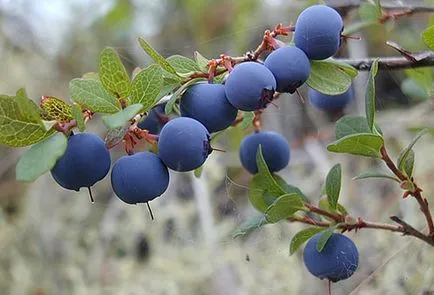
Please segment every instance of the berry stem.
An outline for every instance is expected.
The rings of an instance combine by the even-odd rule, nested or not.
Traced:
[[[93,205],[95,203],[92,192],[91,187],[88,187],[88,191],[90,200]]]
[[[148,209],[149,215],[150,213],[151,220],[154,220],[154,216],[151,208],[149,202],[146,202],[146,204]]]

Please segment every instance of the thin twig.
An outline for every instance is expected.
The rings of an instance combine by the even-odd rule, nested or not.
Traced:
[[[406,4],[400,5],[389,3],[382,3],[381,7],[385,10],[410,10],[409,14],[422,13],[429,13],[434,12],[434,6],[421,4],[416,5]],[[327,4],[335,8],[344,9],[355,9],[357,8],[366,1],[358,0],[345,1],[339,0],[326,0]]]
[[[422,189],[418,187],[416,183],[411,179],[413,185],[412,189],[405,192],[403,196],[412,195],[416,199],[419,204],[421,212],[424,214],[428,226],[429,232],[428,236],[433,237],[434,235],[434,224],[432,216],[429,207],[428,201],[421,193]],[[393,173],[403,182],[405,182],[409,180],[396,166],[389,156],[385,147],[383,146],[380,150],[382,159]]]
[[[397,70],[411,68],[425,67],[429,67],[434,66],[434,51],[423,51],[421,52],[413,53],[412,56],[416,58],[416,61],[411,61],[407,58],[403,56],[387,57],[379,57],[378,61],[379,70]],[[373,62],[378,57],[367,57],[369,58],[351,59],[344,58],[340,59],[334,59],[348,64],[360,71],[369,71],[371,67]]]

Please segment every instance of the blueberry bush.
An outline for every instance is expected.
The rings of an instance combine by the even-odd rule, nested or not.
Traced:
[[[304,224],[305,228],[292,236],[289,246],[291,255],[304,245],[303,256],[307,271],[320,279],[336,282],[350,278],[357,270],[360,258],[356,244],[344,234],[368,228],[402,234],[434,247],[434,224],[429,201],[415,178],[415,154],[413,147],[421,137],[432,132],[432,127],[422,128],[401,152],[396,160],[392,159],[387,148],[387,137],[376,120],[376,77],[379,70],[427,67],[434,65],[434,30],[432,25],[420,34],[428,50],[414,53],[395,43],[388,43],[402,55],[394,58],[371,58],[359,61],[338,59],[333,57],[344,42],[354,42],[353,34],[362,28],[410,14],[413,10],[385,11],[379,1],[362,6],[364,10],[372,13],[361,22],[345,27],[341,15],[333,8],[326,5],[314,5],[302,10],[294,25],[278,24],[274,29],[265,31],[261,42],[256,49],[236,57],[223,54],[219,58],[208,59],[195,51],[195,60],[179,55],[164,58],[143,38],[138,38],[138,44],[153,60],[152,64],[128,73],[116,50],[108,46],[100,54],[98,72],[86,74],[69,82],[70,102],[51,96],[43,96],[38,107],[21,88],[13,95],[0,95],[0,143],[12,147],[29,147],[16,166],[16,178],[28,183],[49,172],[62,188],[76,191],[86,187],[93,203],[92,187],[106,177],[110,177],[113,192],[126,204],[146,203],[153,218],[150,202],[162,195],[169,186],[170,170],[181,172],[194,171],[199,178],[203,164],[216,153],[223,152],[212,145],[218,136],[230,129],[252,126],[254,131],[243,139],[239,147],[240,163],[252,176],[249,188],[249,201],[259,214],[241,223],[233,232],[234,237],[244,236],[266,225],[284,222]],[[309,103],[321,111],[343,110],[355,95],[353,80],[360,71],[369,71],[365,92],[365,115],[343,115],[335,123],[335,140],[326,147],[329,152],[370,158],[384,163],[390,172],[364,172],[354,179],[380,178],[396,183],[402,190],[402,197],[417,203],[427,228],[420,231],[398,215],[392,215],[390,223],[371,221],[354,214],[340,203],[343,170],[340,164],[334,165],[327,175],[321,200],[308,197],[293,183],[288,183],[275,173],[290,165],[291,151],[288,141],[277,132],[262,129],[261,118],[264,109],[272,107],[282,93],[297,93],[302,103]],[[410,75],[401,88],[410,91],[415,87],[432,98],[432,79],[420,76],[415,79]],[[107,130],[104,140],[87,129],[89,121],[100,118]],[[110,149],[121,145],[126,154],[111,165]],[[308,87],[308,100],[304,101],[299,87]],[[427,80],[426,87],[420,87],[420,80]],[[287,40],[281,40],[283,36],[292,36]]]

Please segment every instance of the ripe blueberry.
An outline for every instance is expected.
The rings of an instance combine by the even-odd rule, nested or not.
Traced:
[[[290,149],[287,140],[281,135],[275,132],[269,131],[265,131],[263,132],[254,133],[247,136],[242,140],[239,153],[241,162],[244,168],[248,170],[252,174],[258,173],[258,169],[256,159],[257,152],[259,145],[261,145],[263,157],[270,171],[271,172],[275,172],[284,168],[288,165],[290,156]]]
[[[359,260],[359,254],[356,246],[352,240],[342,234],[334,233],[332,235],[321,252],[317,252],[317,243],[321,236],[321,232],[310,239],[305,247],[303,255],[305,264],[310,273],[321,279],[327,279],[333,282],[335,282],[349,278],[357,269]]]
[[[343,109],[351,100],[354,94],[354,90],[351,86],[347,91],[342,94],[334,96],[326,95],[319,92],[313,89],[309,89],[308,94],[309,100],[311,104],[318,109],[327,110]]]
[[[310,74],[310,61],[304,52],[298,48],[293,46],[285,46],[274,51],[266,58],[264,65],[271,71],[275,78],[277,83],[277,91],[282,92],[287,92],[292,93],[308,79]]]
[[[205,126],[198,121],[187,117],[180,117],[171,120],[163,127],[160,133],[158,141],[158,147],[159,155],[163,162],[171,169],[178,171],[191,171],[201,166],[205,161],[212,150],[210,146],[210,139],[209,134]]]
[[[222,84],[195,84],[187,90],[181,98],[180,106],[181,116],[188,117],[198,120],[207,128],[210,133],[225,129],[233,123],[237,115],[237,109],[226,99],[225,88]]]
[[[264,108],[272,100],[274,92],[276,88],[276,81],[273,75],[269,69],[263,65],[255,62],[245,62],[236,66],[229,75],[225,83],[225,90],[228,101],[236,108],[243,111],[252,111]]]
[[[332,8],[324,5],[314,5],[304,10],[298,17],[296,24],[294,39],[295,45],[306,53],[309,59],[316,60],[320,60],[328,58],[335,54],[339,48],[341,43],[341,35],[344,26],[343,21],[339,13]]]
[[[157,134],[159,133],[161,129],[168,120],[168,118],[165,114],[165,105],[167,104],[159,104],[150,110],[148,116],[141,121],[139,122],[138,127],[141,129],[145,129],[149,131],[149,133],[153,134]]]
[[[66,189],[78,191],[80,188],[85,187],[89,188],[97,182],[105,177],[110,169],[111,161],[109,152],[105,146],[103,140],[95,134],[89,133],[79,133],[71,136],[68,139],[68,144],[64,154],[57,162],[55,166],[51,171],[52,176],[57,183]]]
[[[167,168],[158,156],[150,152],[145,151],[130,155],[124,156],[117,160],[114,165],[111,174],[111,181],[113,190],[118,197],[127,204],[145,203],[150,201],[164,193],[168,186],[169,182],[169,174]]]

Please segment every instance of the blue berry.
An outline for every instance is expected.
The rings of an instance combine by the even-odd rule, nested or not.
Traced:
[[[233,123],[237,115],[237,109],[226,99],[225,88],[222,84],[195,84],[187,90],[181,98],[180,106],[181,116],[188,117],[198,120],[207,128],[210,133],[225,129]]]
[[[149,131],[149,133],[153,134],[157,134],[159,133],[161,129],[168,120],[168,118],[165,114],[165,105],[167,104],[159,104],[150,110],[148,116],[141,121],[139,122],[138,127],[141,129],[145,129]]]
[[[339,13],[332,8],[324,5],[314,5],[304,10],[299,16],[296,23],[294,39],[295,45],[306,53],[309,59],[316,60],[322,60],[330,57],[336,53],[340,46],[341,42],[341,35],[344,26],[343,21]]]
[[[274,92],[276,89],[276,81],[273,75],[269,69],[263,65],[255,62],[245,62],[236,66],[229,75],[225,83],[225,90],[228,101],[236,108],[243,111],[252,111],[264,108],[272,100]]]
[[[349,278],[357,269],[359,260],[359,254],[356,246],[352,240],[342,234],[334,233],[332,235],[321,252],[317,252],[317,243],[320,238],[322,233],[319,233],[310,239],[305,247],[303,255],[305,264],[310,273],[321,279],[327,279],[333,282],[335,282]]]
[[[160,133],[158,141],[158,149],[159,155],[163,162],[171,169],[177,171],[191,171],[201,166],[205,161],[212,150],[210,146],[210,139],[208,131],[203,124],[191,118],[185,117],[180,117],[171,120],[163,127]]]
[[[133,155],[124,156],[115,162],[111,174],[111,181],[113,190],[120,199],[126,203],[130,204],[145,203],[154,199],[164,193],[168,186],[169,182],[169,174],[167,168],[158,156],[150,152],[144,151],[146,152],[140,152]]]
[[[277,83],[277,92],[285,92],[294,93],[296,89],[302,85],[309,77],[311,68],[309,59],[303,51],[296,47],[292,46],[285,46],[273,51],[266,59],[264,65],[271,71],[275,78]]]
[[[109,151],[106,148],[102,139],[93,133],[79,133],[71,136],[68,139],[68,144],[64,154],[57,162],[55,166],[51,171],[52,176],[57,183],[66,189],[78,191],[80,188],[85,187],[89,188],[106,176],[110,168],[111,162]]]
[[[248,170],[252,174],[256,174],[258,171],[256,160],[257,151],[260,145],[261,145],[263,157],[270,171],[271,172],[275,172],[284,168],[288,165],[290,157],[290,149],[287,140],[281,135],[275,132],[269,131],[265,131],[263,132],[254,133],[247,136],[242,140],[239,153],[241,162],[244,168]]]
[[[341,109],[345,107],[351,100],[354,95],[354,91],[351,86],[347,91],[342,94],[334,96],[326,95],[319,92],[313,89],[309,89],[308,94],[309,100],[312,105],[318,109],[327,110],[332,110]]]

